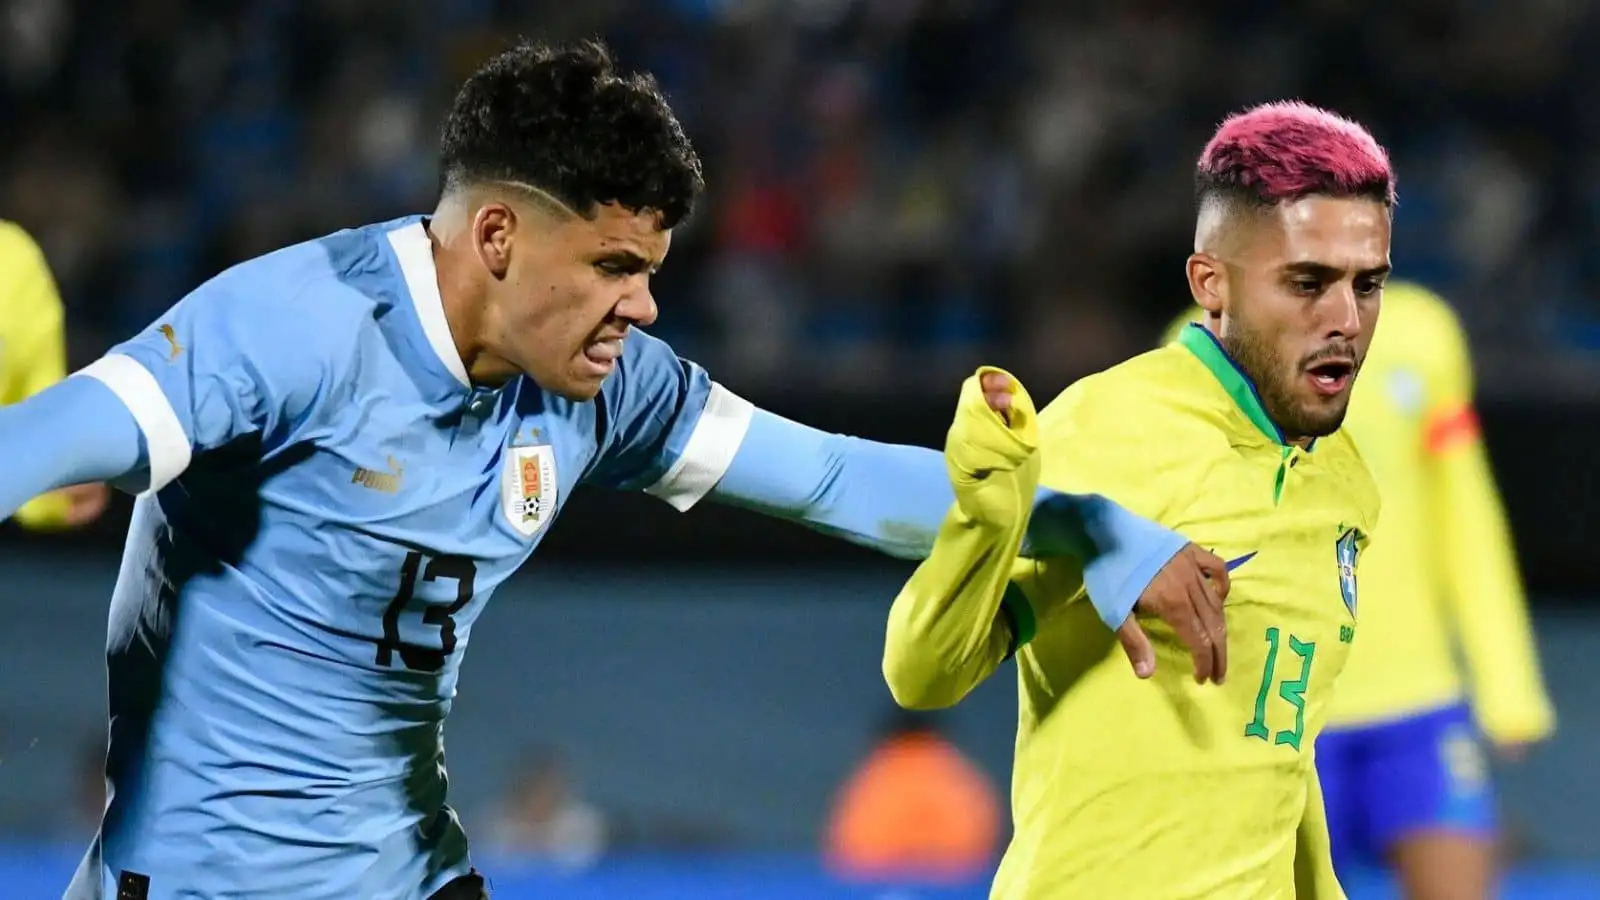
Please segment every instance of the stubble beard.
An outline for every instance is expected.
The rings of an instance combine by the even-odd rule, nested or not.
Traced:
[[[1300,364],[1290,364],[1264,339],[1248,327],[1241,327],[1236,318],[1227,336],[1221,340],[1222,345],[1253,383],[1267,415],[1288,440],[1324,437],[1337,431],[1345,418],[1348,405],[1348,394],[1339,398],[1329,398],[1327,405],[1313,406],[1296,396],[1295,383],[1303,374]]]

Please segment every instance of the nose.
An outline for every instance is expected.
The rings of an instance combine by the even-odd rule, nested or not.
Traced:
[[[1338,290],[1329,291],[1325,296],[1322,326],[1327,337],[1355,338],[1361,333],[1363,325],[1359,300],[1353,288],[1346,284],[1341,284]]]
[[[658,308],[650,290],[646,287],[633,290],[624,295],[615,310],[617,316],[641,327],[647,327],[654,323],[658,316]]]

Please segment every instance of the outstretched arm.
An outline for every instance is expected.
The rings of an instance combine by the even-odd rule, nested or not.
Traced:
[[[813,529],[907,560],[926,557],[944,514],[953,498],[940,454],[927,448],[886,444],[821,431],[759,409],[752,409],[748,429],[728,468],[708,495],[711,500],[795,521]]]
[[[925,559],[947,523],[946,513],[955,499],[942,454],[925,448],[885,444],[823,432],[753,408],[746,434],[724,475],[709,494],[712,499],[797,521],[811,528],[906,559]],[[1080,561],[1089,597],[1104,622],[1113,629],[1122,625],[1145,588],[1186,542],[1182,536],[1131,513],[1100,495],[1035,490],[1021,554],[1032,557],[1070,556]]]
[[[69,378],[16,405],[0,408],[0,510],[0,519],[8,518],[34,497],[71,485],[120,479],[144,466],[144,449],[139,425],[133,414],[106,385],[89,376]]]

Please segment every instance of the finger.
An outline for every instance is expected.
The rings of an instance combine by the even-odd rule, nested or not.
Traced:
[[[985,372],[980,377],[980,386],[986,394],[1009,394],[1012,390],[1012,381],[1007,375],[997,372]]]
[[[1154,674],[1156,667],[1154,648],[1134,617],[1130,615],[1116,633],[1117,637],[1132,665],[1136,675],[1142,679],[1147,679]]]
[[[1193,663],[1193,675],[1197,683],[1203,683],[1212,677],[1214,669],[1214,649],[1209,630],[1200,615],[1204,602],[1194,595],[1193,586],[1179,583],[1184,597],[1173,605],[1173,614],[1167,621],[1190,652]]]
[[[1216,598],[1219,604],[1227,599],[1231,586],[1231,576],[1224,561],[1218,556],[1195,545],[1190,544],[1190,554],[1203,574],[1209,579],[1216,588]]]
[[[1014,383],[1008,376],[995,372],[986,372],[980,376],[980,386],[987,404],[991,409],[1000,414],[1003,420],[1010,424],[1009,413],[1013,404]]]
[[[1224,683],[1227,670],[1227,651],[1226,622],[1221,603],[1215,596],[1213,583],[1197,573],[1193,581],[1190,594],[1194,609],[1210,645],[1211,679],[1218,684]]]
[[[1010,394],[985,394],[986,402],[991,409],[996,412],[1007,425],[1011,425],[1011,410],[1012,402]]]

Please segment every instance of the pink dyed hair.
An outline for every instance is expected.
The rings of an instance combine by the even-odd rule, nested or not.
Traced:
[[[1196,167],[1196,189],[1201,197],[1214,192],[1241,192],[1271,206],[1313,194],[1370,197],[1392,207],[1396,201],[1395,175],[1386,151],[1365,127],[1329,111],[1296,100],[1259,105],[1226,118],[1202,152]]]

